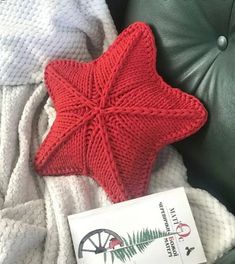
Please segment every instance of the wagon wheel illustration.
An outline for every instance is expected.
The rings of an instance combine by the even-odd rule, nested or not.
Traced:
[[[117,245],[123,246],[123,242],[121,237],[116,233],[111,230],[107,229],[98,229],[88,233],[88,234],[84,236],[79,245],[78,252],[78,256],[79,258],[83,258],[83,253],[86,252],[90,253],[97,254],[105,252],[109,249],[110,249],[110,243],[114,242],[113,244],[113,248]]]

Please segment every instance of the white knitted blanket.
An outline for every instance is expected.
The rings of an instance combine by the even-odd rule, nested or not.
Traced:
[[[6,0],[0,2],[0,260],[0,264],[39,263],[51,264],[52,263],[71,264],[75,263],[74,253],[67,221],[67,215],[78,213],[82,211],[106,205],[110,203],[102,189],[91,179],[85,176],[53,177],[42,178],[36,175],[33,169],[32,162],[36,150],[51,125],[55,116],[55,112],[47,95],[42,79],[44,66],[52,58],[76,58],[84,61],[92,59],[104,51],[107,47],[116,37],[116,32],[108,10],[104,0]],[[235,219],[218,201],[205,191],[191,188],[187,182],[186,170],[179,154],[171,147],[167,147],[159,155],[155,170],[152,175],[149,191],[151,193],[185,185],[186,190],[208,260],[211,263],[235,245]]]

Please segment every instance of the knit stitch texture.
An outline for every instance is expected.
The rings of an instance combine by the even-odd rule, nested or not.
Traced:
[[[42,77],[44,63],[54,58],[63,58],[83,60],[90,60],[102,52],[112,43],[116,36],[112,20],[104,0],[30,0],[26,1],[13,0],[0,2],[0,72],[0,220],[0,264],[76,264],[75,258],[67,220],[67,216],[91,209],[108,205],[110,201],[104,191],[89,177],[84,176],[56,177],[38,177],[33,170],[32,161],[36,151],[48,132],[55,119],[56,113],[53,105],[46,92]],[[234,216],[229,213],[226,208],[208,193],[202,190],[192,188],[187,182],[186,170],[181,157],[173,148],[168,146],[160,152],[151,177],[148,193],[152,193],[184,185],[190,203],[209,264],[235,246],[235,223]],[[99,24],[95,32],[93,24]],[[42,26],[42,30],[37,29]]]
[[[38,152],[35,161],[37,171],[43,175],[69,175],[73,174],[90,175],[103,187],[113,202],[117,202],[145,195],[147,190],[153,161],[161,147],[195,133],[206,121],[207,112],[200,102],[194,97],[185,93],[178,89],[174,89],[164,82],[155,70],[156,60],[156,50],[153,35],[148,25],[138,22],[131,25],[120,35],[109,49],[100,57],[91,63],[82,63],[66,60],[59,60],[49,63],[45,72],[45,80],[48,91],[53,101],[56,111],[56,119],[49,133]]]

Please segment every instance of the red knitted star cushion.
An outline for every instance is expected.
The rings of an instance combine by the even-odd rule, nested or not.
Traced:
[[[89,63],[85,63],[69,60],[58,60],[50,62],[46,68],[45,75],[45,81],[49,94],[53,101],[56,112],[56,118],[49,133],[37,152],[35,160],[35,168],[40,175],[69,175],[73,174],[90,175],[103,187],[113,202],[116,202],[143,195],[147,191],[152,164],[158,152],[163,146],[184,138],[194,133],[205,123],[207,116],[206,110],[196,98],[181,91],[170,87],[158,74],[155,69],[156,61],[156,52],[153,35],[149,27],[145,23],[138,22],[131,25],[120,35],[109,49],[98,59]]]

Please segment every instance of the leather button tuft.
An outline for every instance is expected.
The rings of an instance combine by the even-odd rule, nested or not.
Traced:
[[[227,48],[228,42],[226,37],[224,36],[219,36],[217,40],[217,45],[219,49],[223,51],[224,50]]]

